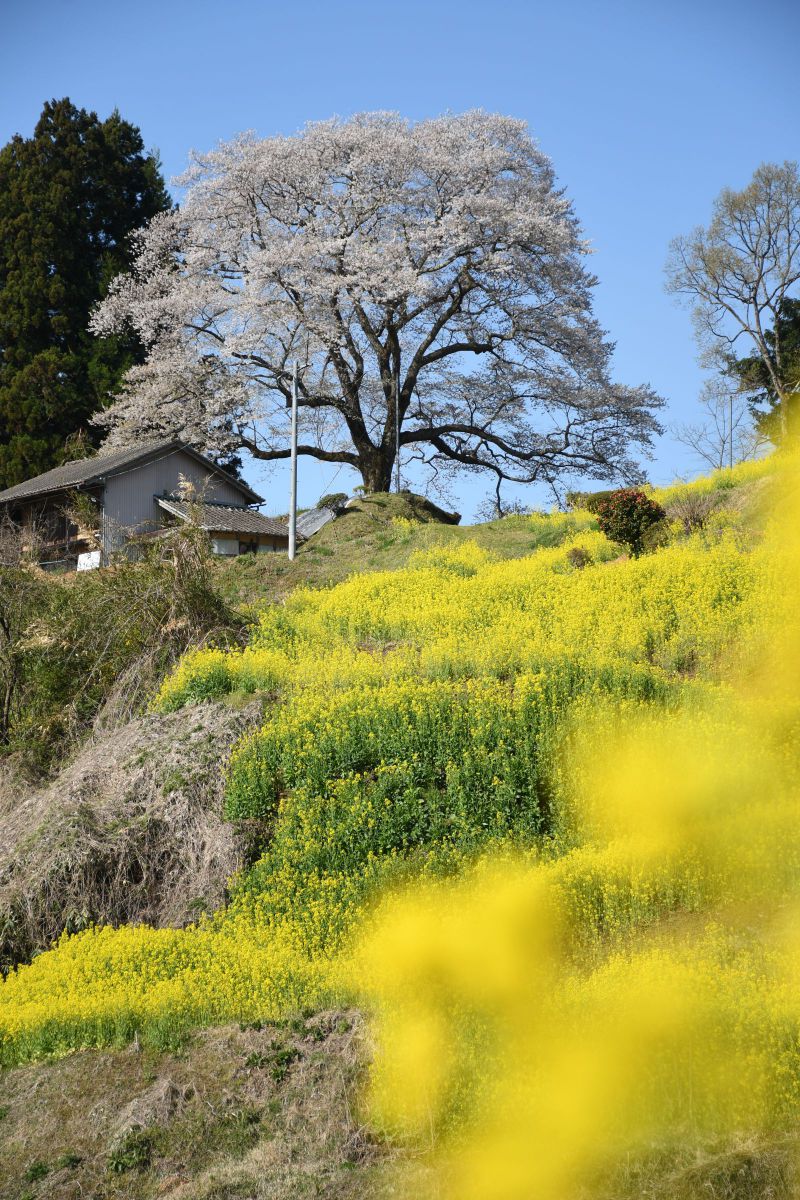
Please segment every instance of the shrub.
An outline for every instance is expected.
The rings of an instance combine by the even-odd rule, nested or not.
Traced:
[[[78,576],[50,577],[34,568],[0,568],[0,692],[6,698],[0,716],[0,753],[17,752],[32,775],[52,769],[59,756],[75,747],[95,722],[120,723],[144,708],[163,677],[189,647],[212,639],[225,643],[236,640],[246,621],[228,606],[217,591],[207,536],[194,526],[182,526],[141,551],[137,562],[122,560],[112,568]],[[221,694],[226,682],[219,670],[196,682],[197,700]]]
[[[318,501],[317,507],[322,508],[329,508],[336,512],[343,508],[349,498],[346,493],[332,493],[328,494],[324,494]]]
[[[143,1171],[150,1165],[153,1148],[153,1133],[149,1130],[136,1127],[127,1131],[110,1152],[107,1161],[108,1169],[111,1173],[120,1174],[130,1171]]]
[[[668,519],[662,519],[649,526],[645,531],[642,537],[641,553],[651,553],[670,544],[673,536],[674,528]]]
[[[668,506],[668,513],[670,517],[681,522],[686,533],[690,534],[704,528],[712,514],[720,508],[724,487],[716,491],[704,493],[687,489],[681,494],[675,496]]]
[[[25,1172],[25,1180],[28,1182],[34,1182],[44,1178],[49,1174],[50,1170],[49,1166],[43,1160],[36,1160],[28,1166]]]
[[[598,506],[614,494],[613,490],[607,489],[593,492],[583,491],[573,491],[566,493],[565,499],[567,506],[570,511],[586,510],[594,514],[598,514]]]
[[[567,560],[570,565],[576,569],[582,569],[591,564],[592,560],[591,555],[584,547],[577,545],[569,548],[567,552]]]
[[[634,488],[617,489],[597,503],[597,513],[599,524],[603,533],[611,540],[627,546],[635,557],[643,551],[645,535],[650,528],[665,519],[666,514],[661,506],[645,494],[642,490]]]

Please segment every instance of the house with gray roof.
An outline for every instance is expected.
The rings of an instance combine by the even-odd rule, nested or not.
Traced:
[[[227,556],[283,550],[289,546],[287,522],[264,516],[256,509],[264,500],[243,482],[191,447],[178,440],[149,442],[65,464],[0,493],[0,508],[7,522],[20,530],[23,542],[35,549],[42,566],[76,566],[82,554],[91,556],[91,566],[108,562],[110,555],[134,538],[158,534],[165,526],[194,519],[208,532],[214,553]],[[187,501],[187,484],[194,490],[197,503]]]

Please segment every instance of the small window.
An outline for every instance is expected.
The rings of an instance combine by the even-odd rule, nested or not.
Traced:
[[[250,553],[256,554],[258,551],[258,540],[244,541],[239,540],[239,555]]]

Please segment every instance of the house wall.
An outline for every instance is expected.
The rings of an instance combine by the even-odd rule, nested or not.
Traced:
[[[288,537],[282,538],[276,535],[266,535],[234,534],[228,531],[223,532],[211,531],[209,535],[213,553],[222,556],[237,556],[240,552],[240,547],[257,543],[257,553],[285,552],[288,548]]]
[[[107,554],[124,542],[126,532],[158,528],[161,523],[160,511],[155,502],[154,495],[174,492],[178,488],[181,475],[192,482],[210,500],[235,504],[248,503],[248,499],[233,483],[210,474],[206,468],[181,450],[174,450],[156,460],[133,466],[125,471],[108,477],[105,487],[103,518],[103,546]]]

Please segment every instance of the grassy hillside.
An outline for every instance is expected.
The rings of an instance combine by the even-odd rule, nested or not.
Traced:
[[[330,587],[355,573],[396,569],[405,565],[414,552],[439,547],[455,547],[468,541],[501,559],[524,557],[536,549],[552,547],[580,531],[596,527],[596,518],[588,511],[557,512],[509,517],[470,526],[445,524],[423,498],[403,493],[374,495],[360,499],[306,543],[300,545],[295,563],[289,563],[283,555],[254,557],[246,556],[217,564],[221,588],[230,601],[262,601],[266,595],[278,597],[299,586]],[[774,470],[767,459],[716,472],[689,484],[678,483],[667,488],[652,490],[653,497],[666,506],[670,519],[680,524],[713,521],[734,524],[741,535],[759,535],[769,511],[769,482]]]
[[[366,1188],[388,1199],[396,1194],[384,1172],[391,1155],[362,1127],[353,1099],[367,1060],[363,1022],[356,1013],[330,1012],[280,1025],[223,1026],[196,1036],[181,1054],[123,1051],[83,1052],[47,1065],[33,1065],[5,1074],[0,1124],[0,1200],[19,1200],[24,1196],[55,1200],[88,1196],[143,1200],[168,1195],[188,1200],[234,1199],[285,1200],[324,1195],[332,1200],[356,1200]]]
[[[223,593],[231,600],[263,600],[265,595],[279,597],[299,586],[329,587],[359,572],[402,568],[414,552],[439,546],[452,547],[470,541],[504,558],[521,557],[542,546],[555,545],[569,534],[591,526],[595,522],[590,513],[549,514],[541,518],[513,517],[472,526],[453,525],[442,521],[437,509],[418,496],[403,494],[375,494],[356,501],[336,519],[299,547],[295,562],[289,563],[284,555],[242,557],[217,564]]]
[[[729,1195],[777,1194],[787,1158],[775,1148],[795,1124],[800,1102],[800,1009],[793,1007],[786,925],[776,934],[776,913],[792,910],[800,867],[794,807],[797,794],[793,516],[765,534],[768,512],[797,486],[767,462],[661,492],[668,516],[651,553],[630,560],[600,534],[590,512],[515,517],[471,530],[424,520],[405,498],[375,497],[324,530],[291,565],[271,559],[220,566],[226,589],[261,603],[247,646],[192,649],[162,684],[156,706],[166,714],[203,701],[261,703],[264,721],[239,740],[226,773],[225,814],[264,840],[258,861],[234,880],[228,905],[186,929],[88,928],[10,974],[0,989],[0,1058],[6,1065],[134,1040],[152,1054],[177,1048],[206,1026],[291,1019],[299,1011],[357,1004],[376,1016],[379,1052],[370,1102],[372,1127],[392,1132],[423,1157],[417,1194],[488,1196],[566,1195],[574,1185],[604,1194],[663,1194],[697,1162],[715,1162]],[[747,1192],[735,1172],[743,1136],[759,1147]],[[388,567],[351,573],[349,563]]]

